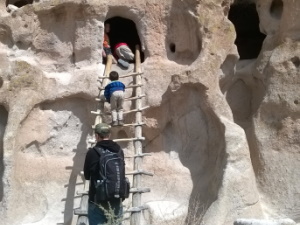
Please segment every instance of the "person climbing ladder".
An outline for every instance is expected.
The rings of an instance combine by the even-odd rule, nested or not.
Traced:
[[[116,71],[112,71],[109,75],[109,79],[112,81],[107,85],[105,87],[104,96],[107,102],[111,104],[112,124],[110,125],[115,126],[122,126],[124,125],[123,118],[123,107],[124,97],[125,85],[121,82],[117,79],[119,79],[119,75]]]

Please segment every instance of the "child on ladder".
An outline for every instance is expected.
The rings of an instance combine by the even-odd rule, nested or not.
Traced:
[[[112,124],[110,125],[115,126],[122,126],[124,125],[123,118],[123,108],[124,96],[125,86],[122,82],[118,81],[119,77],[119,75],[116,71],[112,71],[109,75],[109,79],[112,81],[107,85],[105,87],[104,95],[106,100],[111,104]]]

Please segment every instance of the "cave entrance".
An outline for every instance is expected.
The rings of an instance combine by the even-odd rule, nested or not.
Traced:
[[[235,42],[241,59],[252,59],[257,58],[261,50],[263,42],[266,36],[260,32],[259,25],[259,17],[257,12],[255,3],[248,1],[235,1],[234,5],[231,5],[228,17],[230,21],[234,24],[236,30],[237,36]]]
[[[133,53],[135,53],[135,46],[138,44],[141,48],[141,43],[137,30],[135,23],[131,20],[120,17],[112,17],[114,18],[107,19],[104,24],[110,24],[110,31],[108,34],[110,40],[110,44],[112,52],[114,53],[115,46],[119,43],[122,42],[128,43],[127,44]],[[144,54],[141,50],[140,54],[141,58],[141,62],[144,62]]]
[[[33,0],[6,0],[6,6],[8,6],[8,4],[11,4],[16,6],[20,8],[21,7],[28,4],[32,4],[33,2]]]
[[[4,106],[0,105],[0,203],[3,198],[3,185],[2,180],[4,169],[4,164],[3,160],[4,148],[3,144],[4,134],[7,123],[8,117],[8,113]]]

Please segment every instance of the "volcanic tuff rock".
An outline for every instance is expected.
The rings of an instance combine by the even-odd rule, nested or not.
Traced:
[[[290,218],[300,223],[300,140],[300,101],[299,97],[300,69],[300,24],[299,19],[300,1],[290,0],[259,0],[255,1],[237,0],[169,0],[165,1],[151,0],[102,1],[98,0],[41,0],[16,8],[22,1],[8,1],[0,0],[0,212],[1,224],[20,225],[76,224],[76,218],[72,212],[79,204],[79,198],[74,198],[76,191],[82,189],[82,178],[80,174],[88,145],[87,139],[91,137],[94,118],[89,112],[95,109],[95,98],[98,93],[96,77],[103,74],[102,53],[103,29],[105,20],[116,17],[127,18],[135,23],[144,56],[143,67],[143,90],[147,96],[143,104],[151,107],[144,112],[145,126],[142,133],[146,137],[144,152],[152,152],[152,157],[144,158],[144,169],[154,172],[154,177],[144,177],[143,186],[151,188],[151,193],[143,195],[143,202],[151,208],[146,212],[144,224],[184,224],[187,213],[190,219],[195,216],[197,221],[189,220],[190,224],[229,225],[239,218],[273,219]],[[254,49],[255,43],[251,35],[240,39],[238,25],[233,25],[229,19],[232,7],[253,7],[259,14],[259,29],[266,36],[255,58],[243,58],[242,48],[249,42]],[[114,137],[132,137],[133,130],[119,128],[112,133]],[[123,145],[126,154],[130,155],[133,151],[132,144]],[[132,170],[132,161],[127,161],[127,169]],[[130,123],[134,117],[127,115],[125,121]],[[123,81],[127,85],[132,81],[128,78]],[[126,104],[125,109],[131,108],[130,104]],[[7,11],[6,3],[11,3]]]

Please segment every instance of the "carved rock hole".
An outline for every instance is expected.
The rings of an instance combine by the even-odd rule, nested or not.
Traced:
[[[114,49],[117,43],[123,42],[127,43],[132,52],[135,53],[135,46],[137,45],[141,46],[141,42],[139,37],[135,23],[131,20],[120,17],[113,17],[111,18],[106,20],[104,24],[110,24],[110,31],[108,34],[110,40],[110,44],[112,52],[114,52]],[[144,54],[141,50],[140,54],[141,58],[141,62],[144,62]]]
[[[291,61],[295,66],[296,67],[298,68],[300,65],[300,61],[299,57],[295,56],[296,57],[291,58]]]
[[[281,19],[282,14],[283,10],[283,1],[281,0],[273,0],[271,5],[270,8],[270,13],[273,18],[277,19]]]
[[[176,45],[174,43],[170,43],[169,47],[171,52],[174,53],[176,52]]]
[[[255,3],[245,1],[235,3],[231,5],[228,18],[234,25],[236,30],[237,36],[235,43],[238,49],[239,54],[241,59],[252,59],[257,58],[261,50],[263,42],[266,36],[260,32],[259,25],[259,19]]]
[[[295,99],[294,104],[298,105],[300,103],[298,102],[300,101],[296,100]]]
[[[33,2],[33,0],[7,0],[6,2],[6,6],[9,4],[15,5],[15,6],[19,7],[19,8],[28,4],[32,4]]]

